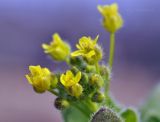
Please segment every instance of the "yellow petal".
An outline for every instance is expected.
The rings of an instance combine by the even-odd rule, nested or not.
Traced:
[[[84,55],[88,58],[91,58],[94,54],[95,56],[95,51],[93,50]]]
[[[66,77],[71,78],[75,77],[74,76],[73,73],[69,70],[67,70],[66,75]]]
[[[114,3],[110,5],[110,10],[111,8],[112,12],[117,13],[118,9],[118,7],[117,3]]]
[[[42,48],[46,50],[47,49],[49,48],[49,45],[47,44],[42,44]]]
[[[75,78],[75,82],[78,83],[80,81],[81,77],[81,72],[80,71],[76,74]]]
[[[42,71],[43,75],[48,76],[52,75],[51,74],[50,70],[47,68],[43,68]]]
[[[60,82],[65,86],[66,86],[65,75],[63,73],[60,78]]]
[[[84,54],[84,51],[82,50],[78,50],[73,52],[72,51],[71,56],[74,56],[72,57],[82,55]]]
[[[97,35],[93,42],[93,43],[95,46],[98,40],[99,36],[99,35]]]
[[[79,49],[81,49],[80,45],[76,44],[76,47]]]
[[[54,33],[52,36],[55,43],[61,43],[62,40],[58,33]]]
[[[26,79],[27,79],[29,84],[33,84],[31,79],[29,75],[25,75]]]
[[[40,70],[41,72],[41,68],[40,65],[36,65],[38,66],[29,66],[29,69],[32,75],[36,75],[39,74]]]

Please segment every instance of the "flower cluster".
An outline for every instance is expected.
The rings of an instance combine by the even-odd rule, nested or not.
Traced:
[[[50,45],[44,44],[42,44],[45,54],[46,53],[53,57],[54,60],[59,61],[66,61],[66,58],[69,64],[70,68],[70,69],[61,74],[52,73],[46,68],[42,68],[39,66],[30,66],[29,68],[31,73],[25,76],[33,87],[36,92],[41,93],[42,93],[48,90],[50,92],[54,94],[58,97],[55,101],[55,104],[56,108],[60,109],[67,107],[77,100],[88,101],[90,101],[90,104],[102,103],[105,97],[101,90],[105,83],[107,79],[103,76],[109,73],[108,70],[103,69],[108,67],[99,66],[99,62],[102,58],[102,50],[98,44],[97,45],[98,37],[98,36],[94,39],[85,36],[79,39],[79,44],[76,44],[77,50],[70,53],[70,47],[67,43],[63,41],[57,33],[56,32],[53,36],[54,41],[53,43],[52,41]],[[98,68],[97,66],[98,63]]]
[[[77,50],[72,52],[70,45],[61,38],[58,33],[53,34],[53,39],[50,44],[42,44],[42,49],[43,47],[45,53],[52,57],[56,61],[62,61],[66,62],[69,66],[68,70],[61,73],[53,73],[47,68],[41,68],[41,66],[29,66],[30,73],[26,75],[26,77],[29,83],[37,93],[43,93],[47,91],[57,96],[55,100],[54,104],[57,109],[62,110],[62,113],[67,122],[75,119],[71,118],[71,119],[67,118],[71,111],[73,115],[79,111],[84,115],[82,116],[83,120],[80,122],[87,122],[92,114],[96,111],[102,106],[107,106],[109,109],[105,109],[106,114],[105,117],[110,121],[115,122],[121,122],[119,118],[115,113],[110,110],[111,108],[114,111],[119,112],[121,108],[115,104],[110,96],[109,91],[110,82],[111,78],[111,73],[113,61],[114,49],[114,34],[117,30],[121,28],[123,24],[123,20],[118,12],[118,8],[117,4],[113,4],[109,6],[98,6],[98,9],[103,16],[103,20],[102,22],[105,29],[110,32],[111,36],[110,42],[111,42],[110,48],[109,65],[104,65],[99,62],[102,60],[103,55],[103,51],[97,42],[98,42],[99,36],[94,39],[84,36],[79,39],[79,43],[76,44]],[[128,111],[135,116],[134,112],[128,110],[124,115],[122,113],[122,118],[126,119],[126,114]],[[99,112],[97,114],[99,117]],[[74,113],[73,111],[77,111]]]

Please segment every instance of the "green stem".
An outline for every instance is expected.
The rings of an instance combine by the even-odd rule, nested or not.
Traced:
[[[77,105],[79,104],[72,104],[75,108],[82,112],[87,118],[90,116],[88,112],[86,112],[88,111],[84,109],[79,106]]]
[[[109,72],[112,72],[112,67],[114,58],[115,44],[115,33],[110,33],[110,48],[109,61],[109,67],[111,71]],[[110,87],[110,80],[112,79],[109,79],[105,85],[105,96],[108,96]]]
[[[109,79],[106,84],[105,87],[105,91],[106,101],[105,99],[106,103],[105,104],[116,111],[120,111],[120,108],[116,105],[112,99],[109,94],[110,86],[110,80],[112,79]],[[112,72],[113,63],[114,59],[115,45],[115,33],[110,33],[110,47],[109,62],[109,67],[111,71],[109,72]]]
[[[57,92],[51,89],[48,90],[48,91],[57,96],[59,95]]]
[[[112,67],[114,58],[115,44],[115,33],[111,33],[110,36],[110,49],[109,62],[109,66],[112,71]]]

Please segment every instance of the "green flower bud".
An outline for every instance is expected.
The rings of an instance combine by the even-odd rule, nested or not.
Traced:
[[[96,92],[92,97],[92,101],[94,102],[101,103],[104,99],[105,98],[104,94],[100,92]]]
[[[96,73],[96,69],[94,65],[87,65],[86,70],[87,73],[92,73],[90,72]]]
[[[100,66],[100,74],[106,78],[106,80],[110,80],[111,78],[111,73],[110,68],[104,65]]]
[[[101,76],[97,74],[93,74],[90,79],[89,81],[91,85],[96,86],[94,87],[101,88],[103,86],[104,82]]]
[[[80,69],[84,69],[86,67],[86,63],[81,56],[77,56],[75,57],[71,57],[70,60],[70,64],[79,68]]]
[[[56,75],[52,74],[51,77],[51,86],[50,87],[52,88],[56,88],[58,81],[58,79]]]
[[[86,85],[87,84],[88,86],[88,75],[86,73],[82,73],[82,76],[80,82],[83,86],[83,84]]]
[[[83,89],[83,87],[79,84],[78,83],[68,88],[68,91],[70,95],[75,97],[78,98],[82,95]]]
[[[58,98],[60,97],[56,98],[55,102],[54,103],[55,107],[60,110],[62,110],[68,107],[69,107],[69,102],[66,100],[62,98]]]
[[[75,74],[79,72],[79,69],[77,67],[73,66],[71,69],[72,73]]]

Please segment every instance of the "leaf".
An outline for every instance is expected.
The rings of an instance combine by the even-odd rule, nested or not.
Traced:
[[[160,84],[158,84],[154,90],[153,90],[149,96],[149,97],[140,109],[142,122],[160,122]]]
[[[62,111],[62,117],[63,115],[64,122],[88,122],[90,118],[90,116],[87,116],[76,108],[72,106]]]
[[[126,109],[123,113],[122,111],[121,116],[124,120],[124,122],[138,122],[138,117],[136,113],[136,112],[129,108],[130,109]]]

